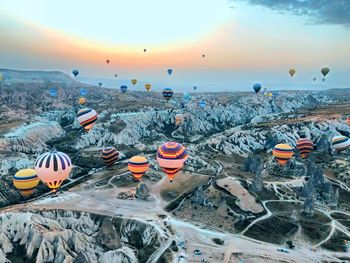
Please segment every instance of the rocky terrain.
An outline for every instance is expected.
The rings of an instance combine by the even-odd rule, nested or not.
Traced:
[[[0,262],[198,262],[203,259],[212,262],[340,262],[349,260],[347,243],[350,239],[349,172],[350,160],[348,152],[337,154],[331,151],[330,140],[335,135],[350,136],[350,129],[345,120],[350,108],[344,94],[349,94],[350,90],[317,92],[301,91],[280,91],[278,96],[268,97],[251,93],[195,93],[189,102],[175,92],[173,99],[167,104],[160,94],[130,91],[123,95],[117,90],[86,86],[61,73],[27,72],[0,70],[5,79],[0,84],[0,125],[1,129],[0,138],[0,203],[2,210],[0,229]],[[74,163],[73,172],[58,193],[49,193],[47,188],[40,184],[31,197],[23,197],[12,185],[12,177],[19,169],[32,167],[37,156],[53,147],[68,154]],[[185,144],[190,154],[183,171],[170,184],[155,160],[155,153],[158,146],[169,139]],[[276,143],[289,143],[294,148],[301,132],[314,141],[315,149],[307,160],[301,159],[298,154],[284,167],[279,166],[270,153]],[[81,87],[88,89],[87,106],[98,111],[99,119],[90,133],[83,132],[75,118],[80,106],[77,101]],[[149,158],[151,169],[139,183],[127,171],[126,160],[136,154],[143,154]],[[107,169],[100,158],[100,152],[103,146],[115,146],[120,152],[120,162]],[[175,114],[183,114],[184,120],[177,126],[175,122]],[[54,85],[59,95],[51,98],[48,91]],[[289,253],[277,252],[279,247],[291,247]],[[198,101],[207,101],[204,108],[198,107]],[[192,254],[195,249],[201,250],[201,255]]]

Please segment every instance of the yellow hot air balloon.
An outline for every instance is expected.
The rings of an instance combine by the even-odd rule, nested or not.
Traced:
[[[149,163],[146,157],[142,156],[135,156],[131,158],[128,163],[128,168],[129,170],[137,180],[140,180],[141,178],[149,168]]]
[[[40,180],[39,179],[35,170],[33,169],[22,169],[15,174],[13,178],[13,184],[15,188],[19,190],[22,196],[28,196],[32,194],[34,190],[37,186]]]
[[[131,82],[133,85],[136,85],[137,81],[136,79],[132,79]]]
[[[79,100],[79,104],[81,105],[85,105],[86,101],[87,100],[83,97],[80,97]]]
[[[145,84],[145,89],[149,92],[151,89],[151,84]]]
[[[272,153],[278,163],[283,166],[293,157],[294,153],[293,149],[290,145],[286,144],[278,144],[273,148]]]
[[[290,76],[293,77],[296,72],[296,70],[294,69],[290,69],[289,72]]]

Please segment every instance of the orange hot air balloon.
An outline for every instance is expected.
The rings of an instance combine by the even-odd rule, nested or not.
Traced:
[[[146,157],[142,156],[135,156],[131,158],[128,163],[128,168],[129,170],[137,180],[140,180],[141,178],[149,168],[149,163]]]
[[[304,159],[307,158],[310,153],[313,149],[313,141],[310,140],[310,139],[303,137],[305,138],[301,137],[303,138],[298,139],[296,143],[296,148],[300,153],[300,157]]]
[[[86,101],[87,100],[83,97],[79,98],[79,104],[81,105],[85,105]]]
[[[184,164],[188,157],[188,154],[186,148],[181,144],[174,142],[166,142],[158,148],[156,157],[159,164],[159,165],[167,175],[170,180],[170,182],[172,182],[175,176],[182,168]]]
[[[283,166],[286,165],[289,160],[293,157],[294,153],[293,149],[290,145],[286,144],[278,144],[273,148],[272,153],[278,163]]]

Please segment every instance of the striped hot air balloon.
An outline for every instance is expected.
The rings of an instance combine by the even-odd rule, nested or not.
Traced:
[[[15,188],[19,190],[22,196],[28,196],[32,194],[34,190],[37,186],[40,180],[37,175],[36,171],[33,169],[22,169],[15,174],[13,178],[13,184]]]
[[[188,154],[186,148],[181,144],[174,142],[166,142],[158,148],[156,157],[159,164],[159,165],[167,175],[170,180],[171,183],[173,179],[174,179],[175,175],[180,171],[188,157]]]
[[[106,165],[107,166],[111,166],[117,161],[119,157],[119,153],[117,149],[113,147],[107,147],[102,150],[101,157]]]
[[[60,187],[63,181],[68,177],[70,173],[72,168],[72,164],[70,159],[68,155],[64,153],[57,151],[50,151],[52,152],[47,152],[39,156],[35,164],[35,170],[40,180],[48,186],[49,188],[54,190]]]
[[[278,144],[273,148],[272,152],[275,159],[279,164],[283,166],[293,157],[294,153],[293,149],[290,145],[286,144]]]
[[[128,168],[129,170],[137,180],[140,180],[141,178],[149,168],[149,163],[146,157],[142,156],[135,156],[131,158],[128,163]]]
[[[337,152],[339,153],[349,148],[350,146],[350,139],[348,137],[342,136],[334,136],[331,141],[332,148]]]
[[[314,142],[307,138],[299,138],[296,143],[296,147],[297,149],[300,153],[301,158],[307,158],[310,153],[313,149],[314,144],[312,143]]]
[[[173,91],[171,88],[165,88],[162,93],[163,97],[165,98],[167,102],[172,98],[174,92]]]
[[[90,131],[96,122],[98,118],[98,116],[95,110],[88,108],[83,108],[78,111],[77,116],[78,120],[80,124],[86,131]]]

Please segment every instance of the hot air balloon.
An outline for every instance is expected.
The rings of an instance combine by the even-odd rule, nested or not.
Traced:
[[[49,91],[51,97],[57,97],[57,90],[55,88],[51,88]]]
[[[87,100],[83,97],[80,97],[79,100],[79,104],[81,105],[85,105],[86,101]]]
[[[350,139],[348,137],[342,136],[336,136],[332,138],[331,143],[332,147],[335,151],[339,153],[343,151],[344,151],[350,147]]]
[[[316,81],[318,79],[315,77],[313,77],[313,81]]]
[[[159,165],[162,169],[167,175],[170,180],[171,183],[173,179],[174,179],[175,175],[181,170],[184,164],[188,157],[188,154],[186,148],[181,144],[174,142],[166,142],[158,148],[156,157],[159,164]]]
[[[199,107],[204,108],[206,106],[206,102],[204,101],[199,101],[198,104]]]
[[[149,165],[147,158],[143,156],[135,156],[131,158],[128,163],[128,168],[129,170],[137,180],[140,180],[141,178],[145,173],[148,169]]]
[[[22,169],[15,174],[13,178],[13,184],[15,188],[19,190],[22,196],[28,196],[32,194],[34,190],[37,186],[40,180],[39,179],[35,170],[33,169]]]
[[[0,75],[0,81],[4,80],[3,79],[3,75],[1,73]]]
[[[103,160],[106,166],[111,166],[117,161],[119,157],[119,153],[117,149],[113,147],[107,147],[102,150],[101,157]]]
[[[106,59],[106,63],[109,64],[110,62],[110,60],[108,59]]]
[[[197,90],[197,86],[194,86],[193,89],[196,90]]]
[[[205,56],[205,54],[202,54],[202,58],[206,57]]]
[[[286,144],[278,144],[273,148],[272,153],[278,163],[283,166],[293,157],[294,153],[293,149],[290,145]]]
[[[36,161],[35,166],[35,170],[39,179],[49,187],[49,188],[54,190],[60,187],[63,181],[68,177],[70,173],[72,168],[72,164],[70,159],[68,155],[62,152],[56,151],[51,151],[40,155]]]
[[[117,78],[118,74],[114,74],[115,78]]]
[[[182,114],[176,114],[175,117],[175,123],[177,126],[181,124],[184,119],[184,115]]]
[[[132,79],[131,81],[132,85],[134,85],[138,82],[137,81],[136,79]]]
[[[83,88],[81,88],[80,91],[80,95],[82,96],[86,96],[88,94],[88,90],[87,90]]]
[[[102,82],[98,82],[99,87],[102,87],[103,83]]]
[[[172,74],[173,70],[172,69],[168,69],[167,72],[169,75],[170,76]]]
[[[98,116],[95,110],[88,108],[83,108],[78,111],[77,116],[78,120],[80,124],[86,131],[90,131],[92,129],[96,122],[98,118]]]
[[[77,77],[78,73],[79,75],[79,70],[75,69],[71,71],[73,72],[71,73],[75,76],[73,77]]]
[[[325,77],[330,71],[331,70],[327,67],[323,67],[321,70],[322,75]]]
[[[294,69],[290,69],[289,72],[290,76],[293,77],[296,72],[296,70]]]
[[[167,102],[172,98],[173,94],[173,90],[170,88],[165,88],[162,93],[163,97],[165,98]]]
[[[327,78],[322,78],[323,83],[326,79]]]
[[[145,84],[145,89],[149,92],[151,89],[151,84]]]
[[[253,88],[256,93],[258,93],[261,89],[262,88],[261,84],[257,83],[253,85]]]
[[[126,93],[127,89],[128,89],[126,85],[122,85],[121,87],[120,85],[120,89],[122,93]]]
[[[148,50],[147,49],[143,49],[144,53]]]
[[[310,153],[313,149],[314,143],[313,145],[313,141],[303,136],[301,138],[297,140],[296,144],[296,148],[300,153],[300,157],[304,159],[307,158]]]

